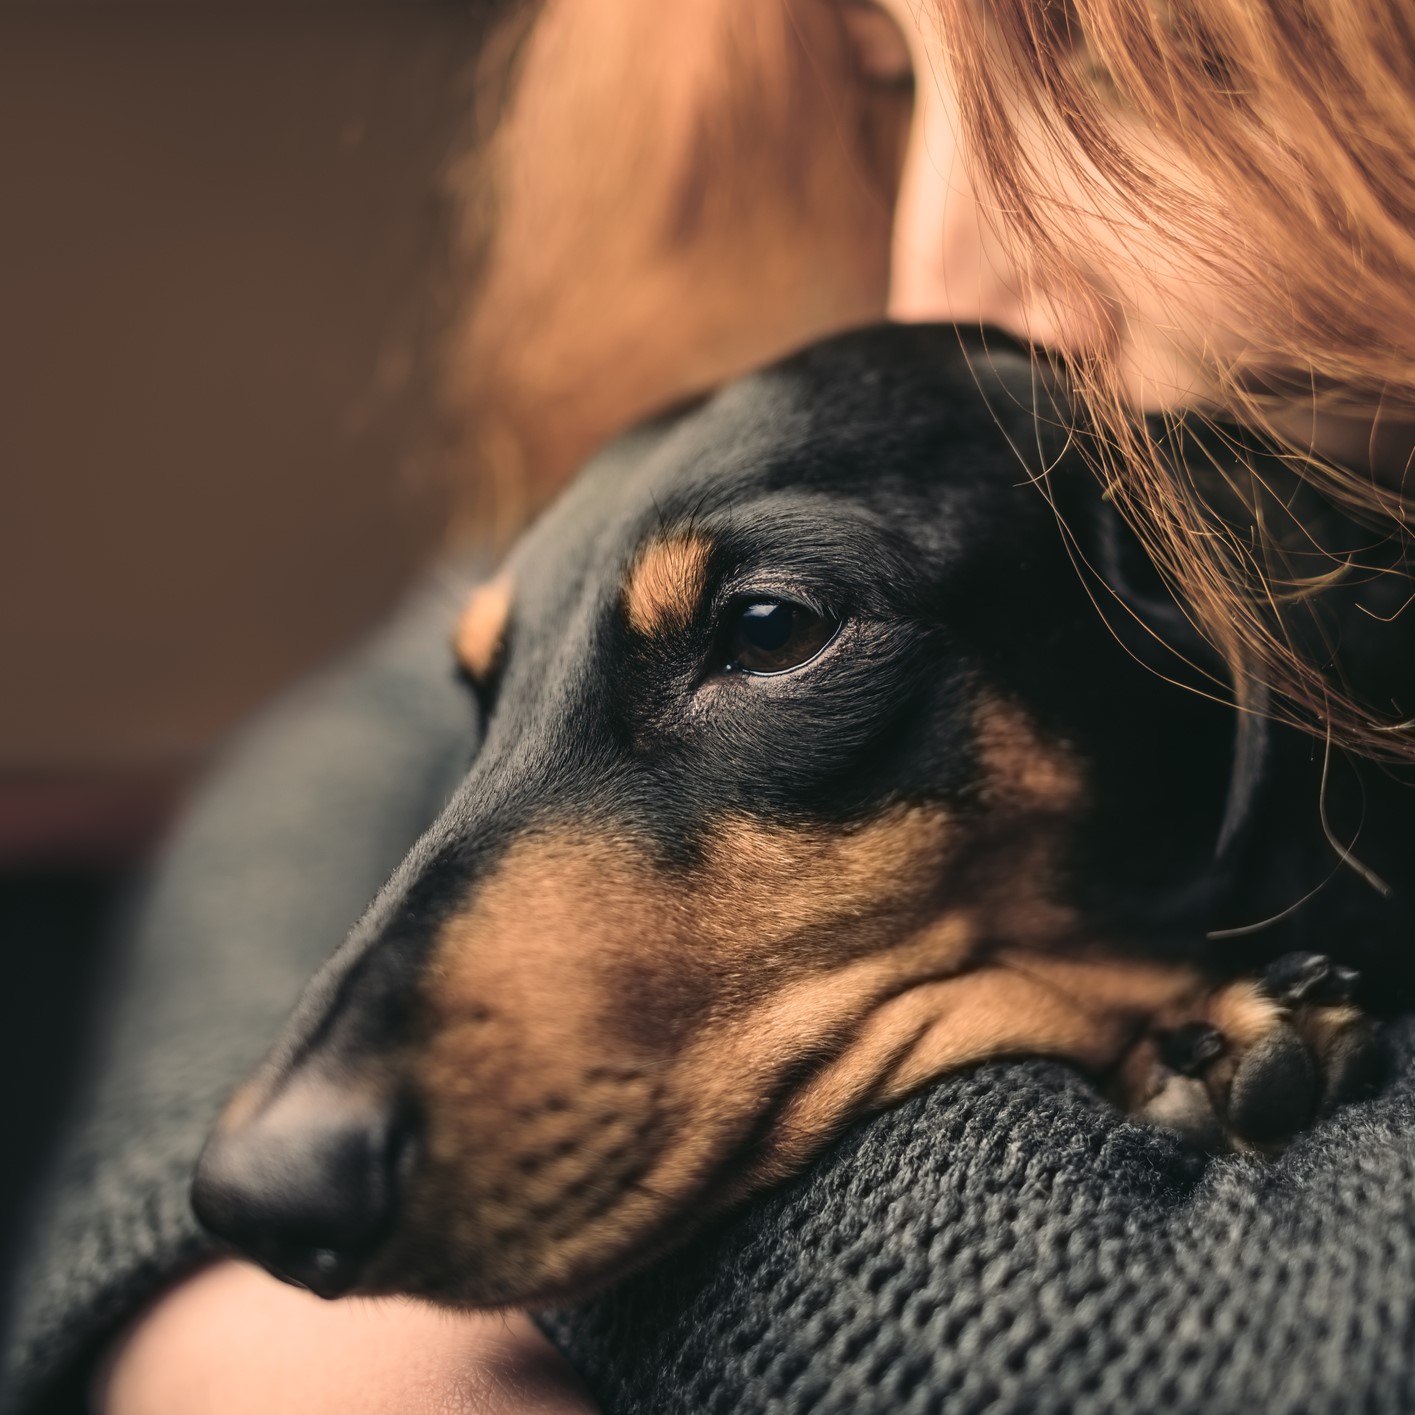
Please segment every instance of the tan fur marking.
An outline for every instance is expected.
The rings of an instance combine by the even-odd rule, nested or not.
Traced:
[[[651,542],[640,554],[627,579],[624,590],[624,603],[630,625],[638,633],[648,637],[659,635],[686,626],[699,603],[705,588],[710,544],[706,537],[695,533],[667,537]]]
[[[1022,710],[993,694],[982,695],[974,713],[974,736],[980,769],[979,796],[983,811],[969,833],[970,893],[986,912],[989,930],[995,938],[1024,942],[1033,948],[1064,946],[1063,940],[1076,938],[1079,922],[1065,901],[1063,863],[1070,826],[1084,799],[1084,783],[1080,768],[1063,746],[1045,742]]]
[[[1330,1006],[1298,1007],[1293,1016],[1293,1023],[1299,1035],[1310,1050],[1320,1057],[1325,1057],[1340,1034],[1352,1027],[1364,1025],[1366,1017],[1358,1008],[1345,1004]]]
[[[410,1060],[428,1120],[423,1161],[408,1197],[409,1249],[388,1251],[389,1287],[436,1292],[443,1282],[477,1302],[557,1302],[651,1254],[708,1213],[801,1167],[842,1125],[957,1066],[999,1055],[1051,1053],[1099,1070],[1113,1066],[1151,1016],[1195,988],[1186,970],[1091,955],[1070,912],[1045,898],[1052,874],[1046,813],[1033,837],[1034,879],[1022,890],[1000,856],[1022,844],[1018,824],[1037,817],[1013,798],[970,823],[936,807],[897,807],[854,829],[775,826],[736,816],[716,823],[694,864],[666,867],[632,841],[569,827],[522,835],[441,933],[425,981],[425,1042]]]
[[[474,590],[456,630],[453,648],[460,663],[475,679],[484,680],[493,670],[502,645],[510,611],[512,586],[509,573],[503,572]]]
[[[878,1003],[930,977],[965,966],[973,930],[964,920],[923,938],[954,825],[940,810],[898,809],[854,830],[771,827],[736,818],[720,823],[695,866],[666,870],[630,841],[571,829],[524,835],[441,933],[426,980],[427,1043],[413,1059],[419,1090],[429,1099],[425,1165],[409,1206],[411,1226],[438,1230],[474,1264],[488,1299],[570,1292],[613,1253],[635,1250],[703,1205],[688,1200],[717,1170],[771,1093],[786,1084],[804,1057],[835,1052]]]
[[[1067,813],[1077,808],[1083,800],[1083,784],[1079,768],[1062,744],[1045,742],[1022,710],[1013,704],[995,696],[985,696],[975,715],[975,735],[985,775],[984,790],[996,804],[1022,805],[1051,812]]]
[[[1099,1073],[1114,1065],[1153,1012],[1192,991],[1196,977],[1185,968],[1101,958],[1089,960],[1010,955],[992,963],[925,983],[888,1000],[871,1015],[857,1042],[830,1068],[801,1090],[781,1116],[770,1168],[755,1183],[777,1180],[796,1171],[819,1147],[821,1139],[853,1116],[892,1104],[942,1074],[976,1062],[1012,1056],[1043,1055],[1065,1059]]]
[[[1262,1040],[1282,1020],[1283,1011],[1279,1005],[1263,993],[1256,983],[1244,980],[1223,987],[1216,992],[1208,1009],[1208,1020],[1222,1035],[1232,1051],[1246,1051]]]
[[[985,783],[980,800],[957,813],[935,806],[897,806],[854,828],[772,825],[741,815],[710,822],[694,861],[668,866],[633,840],[570,825],[522,834],[441,930],[425,977],[423,1041],[409,1060],[427,1119],[423,1156],[407,1198],[407,1247],[389,1246],[388,1285],[484,1303],[562,1301],[655,1252],[708,1213],[799,1168],[851,1118],[894,1101],[949,1069],[997,1055],[1050,1053],[1101,1071],[1115,1066],[1148,1022],[1197,990],[1187,969],[1120,961],[1099,951],[1057,889],[1061,845],[1083,786],[1065,750],[1045,744],[1018,710],[989,701],[977,724]],[[691,612],[707,549],[679,544],[640,563],[625,596],[644,633]]]

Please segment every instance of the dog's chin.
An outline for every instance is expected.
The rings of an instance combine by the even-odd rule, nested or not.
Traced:
[[[394,1233],[348,1295],[409,1297],[460,1310],[569,1305],[599,1293],[682,1245],[747,1189],[756,1188],[733,1162],[725,1161],[689,1203],[667,1202],[644,1190],[613,1213],[572,1228],[555,1212],[513,1221],[504,1213],[486,1221],[474,1212],[420,1210],[418,1219]]]

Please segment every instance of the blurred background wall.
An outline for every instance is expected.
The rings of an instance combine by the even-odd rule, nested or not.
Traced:
[[[426,439],[423,366],[437,314],[429,295],[447,274],[438,180],[459,133],[477,4],[310,5],[239,0],[0,4],[0,1100],[11,1161],[0,1168],[0,1255],[62,1111],[101,986],[105,916],[218,740],[259,702],[351,641],[387,608],[440,542],[443,514],[435,480],[411,453]]]
[[[53,1],[0,11],[0,860],[48,861],[132,850],[226,729],[286,680],[344,645],[385,608],[437,543],[442,513],[434,479],[410,454],[422,435],[419,368],[430,329],[429,292],[444,273],[438,182],[464,104],[474,5],[77,4]]]

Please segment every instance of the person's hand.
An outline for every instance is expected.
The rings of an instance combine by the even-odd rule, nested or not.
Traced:
[[[455,1313],[400,1299],[346,1299],[330,1303],[280,1282],[252,1265],[224,1259],[178,1284],[156,1301],[120,1338],[94,1381],[93,1410],[100,1415],[325,1415],[594,1415],[594,1408],[572,1370],[524,1313]]]

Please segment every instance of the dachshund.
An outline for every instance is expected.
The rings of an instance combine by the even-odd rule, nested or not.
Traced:
[[[579,1299],[668,1250],[714,1213],[802,1169],[843,1127],[956,1069],[1002,1056],[1045,1055],[1075,1063],[1130,1112],[1173,1126],[1207,1147],[1272,1153],[1329,1107],[1367,1092],[1380,1076],[1374,1005],[1409,993],[1410,890],[1400,876],[1414,798],[1398,773],[1358,764],[1212,687],[1224,668],[1164,586],[1093,475],[1058,379],[1005,339],[939,326],[880,326],[831,339],[636,429],[598,455],[472,598],[456,633],[457,656],[479,702],[485,734],[465,782],[305,993],[272,1053],[226,1107],[198,1163],[192,1200],[208,1229],[281,1276],[323,1295],[406,1293],[465,1308]]]

